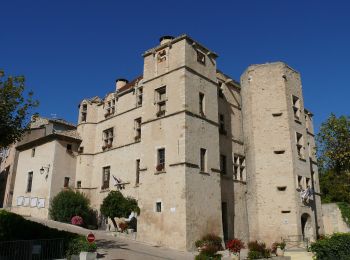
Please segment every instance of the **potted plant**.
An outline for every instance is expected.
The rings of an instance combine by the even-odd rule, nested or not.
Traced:
[[[164,170],[164,164],[159,164],[156,166],[156,170],[159,172]]]
[[[200,239],[195,242],[195,246],[196,246],[199,252],[199,256],[198,254],[195,259],[221,259],[221,255],[216,253],[219,251],[223,249],[222,244],[222,239],[216,235],[214,234],[207,234]]]
[[[128,223],[124,222],[120,222],[118,225],[121,232],[124,233],[128,228]]]
[[[244,249],[245,247],[244,243],[239,239],[231,239],[233,240],[229,240],[226,244],[226,248],[229,250],[230,254],[230,256],[232,252],[234,255],[233,259],[239,259],[240,257],[240,253],[241,249]]]

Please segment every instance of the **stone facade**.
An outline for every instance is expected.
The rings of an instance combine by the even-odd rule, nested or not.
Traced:
[[[119,189],[123,194],[137,199],[141,210],[138,220],[137,240],[183,250],[194,249],[194,241],[207,233],[215,233],[226,239],[237,237],[245,241],[257,239],[270,243],[292,235],[313,239],[323,231],[319,194],[313,193],[301,202],[300,191],[309,187],[319,191],[317,167],[315,163],[312,114],[304,108],[299,74],[282,62],[250,66],[242,76],[241,84],[216,69],[216,54],[188,36],[183,35],[176,38],[163,37],[160,45],[145,52],[143,74],[130,82],[124,79],[116,80],[116,88],[102,99],[98,97],[83,100],[80,104],[77,131],[81,142],[75,141],[77,152],[70,158],[65,155],[63,140],[53,140],[40,146],[47,156],[35,162],[27,149],[19,152],[15,196],[25,189],[24,175],[44,164],[52,165],[50,176],[56,175],[57,180],[48,180],[54,192],[43,191],[47,201],[62,188],[64,172],[69,172],[73,187],[89,196],[92,207],[98,210],[103,200],[111,190]],[[30,210],[13,209],[22,214],[34,214]],[[33,186],[44,184],[33,182]],[[47,217],[47,211],[40,216]]]

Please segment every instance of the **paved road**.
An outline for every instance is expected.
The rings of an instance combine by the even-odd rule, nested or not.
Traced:
[[[171,260],[175,259],[184,260],[194,260],[194,254],[192,253],[178,251],[162,247],[153,246],[133,241],[112,236],[109,232],[101,231],[94,231],[98,248],[98,257],[105,260],[159,260],[164,259]],[[50,220],[45,220],[27,217],[27,219],[47,225],[47,226],[80,234],[86,235],[91,231],[86,229],[68,224],[58,222]]]

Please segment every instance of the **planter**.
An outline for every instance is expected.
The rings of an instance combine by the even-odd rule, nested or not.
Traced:
[[[97,253],[95,252],[81,252],[80,255],[80,260],[96,260],[97,258]]]
[[[284,250],[279,247],[277,247],[276,254],[278,256],[284,256]]]
[[[133,234],[134,233],[134,229],[127,229],[127,233],[129,234]]]

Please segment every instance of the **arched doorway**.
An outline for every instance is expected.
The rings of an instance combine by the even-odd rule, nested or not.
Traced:
[[[301,216],[301,223],[302,233],[303,239],[308,239],[309,241],[313,239],[313,230],[311,216],[309,214],[305,213],[304,212]]]

